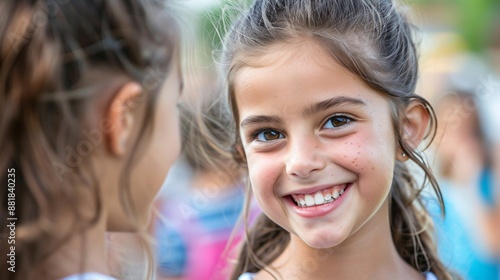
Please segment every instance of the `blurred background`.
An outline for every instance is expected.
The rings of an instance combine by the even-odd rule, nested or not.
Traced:
[[[439,253],[448,267],[456,271],[465,279],[500,279],[500,78],[500,0],[409,0],[404,3],[406,11],[417,28],[416,35],[420,53],[420,78],[417,93],[427,98],[434,107],[439,123],[437,136],[427,152],[429,164],[433,167],[442,189],[446,207],[446,217],[442,217],[433,200],[429,199],[429,208],[433,216]],[[244,188],[242,172],[230,164],[200,168],[189,152],[191,146],[171,171],[159,196],[157,204],[161,212],[153,228],[158,241],[159,279],[226,279],[241,231],[232,232],[243,207]],[[182,115],[184,128],[196,123],[190,112],[197,109],[207,112],[224,102],[218,94],[223,84],[217,72],[217,60],[221,45],[221,39],[231,22],[250,1],[210,0],[186,0],[185,4],[190,12],[189,22],[185,22],[188,39],[184,62],[185,78],[190,86],[184,95],[187,107]],[[214,151],[200,143],[194,143],[200,147],[194,154],[213,153],[211,157],[220,157],[224,161],[226,155],[219,151]],[[227,121],[227,115],[211,112],[202,121],[208,123],[212,120]],[[253,205],[251,212],[256,214],[259,208]],[[211,137],[225,137],[223,133]],[[184,133],[185,141],[190,135]],[[230,239],[232,245],[226,245]],[[202,138],[208,135],[197,135]]]

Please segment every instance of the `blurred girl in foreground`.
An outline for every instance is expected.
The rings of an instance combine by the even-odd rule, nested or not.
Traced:
[[[179,67],[178,28],[171,14],[171,9],[162,1],[114,0],[44,1],[10,0],[0,2],[0,155],[0,174],[2,184],[12,181],[12,188],[1,188],[1,216],[15,218],[15,244],[2,243],[2,257],[7,255],[3,252],[15,251],[15,256],[2,261],[2,279],[113,279],[106,264],[105,231],[144,232],[150,216],[150,205],[180,149],[176,104],[182,87]],[[7,198],[15,195],[15,208],[8,212]],[[13,233],[7,227],[2,227],[2,240]],[[141,279],[152,279],[151,265]],[[143,248],[149,253],[148,247],[145,240]]]

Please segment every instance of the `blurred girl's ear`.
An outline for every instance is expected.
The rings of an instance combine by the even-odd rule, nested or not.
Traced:
[[[107,131],[106,138],[108,146],[108,150],[111,154],[120,156],[124,154],[126,150],[126,145],[131,135],[136,116],[133,114],[134,110],[138,105],[142,91],[142,87],[138,84],[134,82],[127,82],[121,86],[114,95],[107,110],[107,115],[109,122],[109,126],[111,129]]]
[[[404,116],[402,126],[402,140],[408,144],[409,148],[413,150],[417,148],[423,139],[427,132],[430,121],[430,114],[425,105],[417,100],[413,100],[405,109]],[[404,161],[408,159],[408,157],[402,154],[404,153],[400,147],[397,156],[397,160]]]

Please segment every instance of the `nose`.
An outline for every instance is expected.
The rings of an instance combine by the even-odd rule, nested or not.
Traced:
[[[316,171],[322,170],[326,165],[325,155],[322,152],[320,148],[321,144],[312,136],[310,137],[306,136],[299,139],[295,139],[290,143],[286,165],[286,173],[296,178],[307,178],[313,174]]]

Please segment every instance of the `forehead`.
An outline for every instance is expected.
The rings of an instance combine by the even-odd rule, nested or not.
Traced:
[[[280,42],[272,44],[251,53],[245,53],[241,54],[236,58],[240,66],[235,75],[234,81],[236,85],[242,85],[248,80],[254,80],[251,78],[258,77],[259,73],[273,72],[280,69],[292,66],[299,66],[304,67],[312,63],[324,66],[330,66],[333,64],[337,64],[331,56],[327,54],[322,47],[311,39],[306,39],[303,41],[296,40],[284,43]]]
[[[311,97],[324,98],[323,94],[347,94],[351,93],[360,98],[363,92],[375,92],[359,77],[343,67],[319,45],[313,40],[289,44],[287,43],[274,44],[257,54],[253,54],[242,58],[240,62],[242,66],[235,74],[233,80],[233,88],[237,103],[241,100],[250,101],[247,99],[271,98],[279,92],[286,92],[290,94],[307,95]]]

